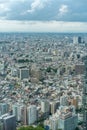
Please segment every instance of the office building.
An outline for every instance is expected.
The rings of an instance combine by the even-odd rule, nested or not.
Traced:
[[[25,105],[21,104],[14,104],[12,107],[13,115],[17,116],[16,117],[16,121],[22,121],[20,122],[24,125],[26,125],[27,121],[26,123],[27,119],[27,114],[26,116],[27,109]]]
[[[87,130],[87,55],[85,58],[84,56],[85,69],[83,79],[84,84],[83,91],[83,123],[84,121],[83,126],[83,130]]]
[[[22,79],[21,80],[25,79],[29,79],[29,69],[25,68],[20,68],[18,71],[18,78]]]
[[[41,103],[41,110],[43,113],[48,112],[49,113],[50,108],[50,104],[48,100],[42,100]]]
[[[51,117],[50,120],[50,129],[53,130],[58,130],[58,117]]]
[[[20,108],[20,104],[14,104],[12,107],[13,116],[14,114],[16,117],[16,121],[21,121],[21,113]]]
[[[0,130],[3,130],[3,122],[4,121],[0,120]]]
[[[9,105],[6,103],[0,103],[0,115],[2,115],[6,113],[8,113],[9,109]]]
[[[73,42],[74,44],[81,43],[82,43],[82,38],[80,36],[77,36],[73,37]]]
[[[24,125],[28,124],[27,123],[27,109],[25,105],[21,105],[23,106],[20,106],[21,119],[21,123]]]
[[[65,106],[69,105],[68,96],[66,95],[64,95],[60,97],[60,104],[61,106]]]
[[[60,102],[58,101],[52,101],[54,102],[50,102],[50,110],[51,114],[54,114],[58,108],[60,104]]]
[[[0,123],[1,129],[0,130],[16,130],[16,119],[14,115],[5,114],[1,116],[0,119]],[[2,126],[2,124],[3,124],[3,125]]]
[[[78,122],[78,118],[76,114],[72,114],[72,112],[67,111],[69,112],[64,112],[60,114],[58,124],[59,129],[66,130],[75,130],[76,126],[77,128]]]
[[[30,105],[27,109],[27,124],[30,125],[34,124],[37,120],[37,107],[34,105]]]

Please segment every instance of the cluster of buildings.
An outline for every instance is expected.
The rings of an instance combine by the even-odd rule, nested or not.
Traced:
[[[78,127],[78,122],[82,121],[82,114],[78,112],[82,109],[83,84],[82,78],[84,73],[85,64],[84,66],[83,58],[87,55],[87,38],[86,34],[79,37],[78,35],[74,36],[74,34],[70,35],[71,34],[52,34],[46,33],[48,34],[2,34],[0,37],[0,130],[16,130],[17,127],[29,125],[37,125],[43,122],[44,124],[44,129],[49,130],[56,130],[60,129],[65,130],[75,130],[76,127]]]

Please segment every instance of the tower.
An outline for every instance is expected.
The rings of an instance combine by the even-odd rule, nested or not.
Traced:
[[[0,115],[2,115],[6,113],[8,113],[9,109],[9,105],[6,103],[0,103]]]
[[[83,84],[84,82],[83,89],[83,130],[87,130],[87,56],[85,58],[84,56],[84,61],[85,67],[83,80],[84,80]]]
[[[50,105],[49,101],[45,99],[41,101],[41,110],[43,113],[48,112],[49,114]]]
[[[21,80],[26,79],[30,78],[29,77],[29,69],[27,68],[22,68],[18,70],[18,76]]]
[[[22,124],[26,125],[27,121],[26,123],[27,117],[27,113],[26,115],[27,110],[26,106],[22,104],[15,104],[12,106],[13,114],[14,115],[16,116],[16,121],[21,121]]]
[[[0,130],[16,130],[16,120],[15,115],[11,115],[8,113],[5,114],[0,117]]]
[[[81,43],[82,43],[82,38],[80,36],[77,36],[73,37],[73,42],[74,44]]]
[[[64,112],[60,114],[59,118],[58,122],[59,120],[58,124],[59,126],[58,127],[63,130],[75,130],[76,126],[77,128],[78,123],[78,119],[77,115],[72,113],[73,112]]]
[[[27,109],[27,124],[30,125],[34,124],[37,120],[37,107],[34,105],[30,105]]]

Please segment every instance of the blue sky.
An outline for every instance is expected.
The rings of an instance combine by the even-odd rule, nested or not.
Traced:
[[[13,31],[38,32],[87,32],[87,0],[0,0],[0,31],[4,32],[5,31]]]

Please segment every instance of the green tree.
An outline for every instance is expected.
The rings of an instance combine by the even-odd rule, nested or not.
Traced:
[[[76,126],[75,130],[79,130],[78,126],[77,128]]]
[[[26,127],[23,126],[18,129],[19,130],[43,130],[45,129],[40,126],[35,127],[31,126],[28,126]]]

